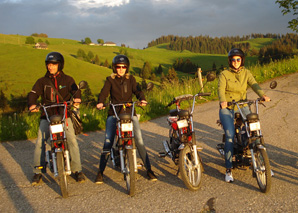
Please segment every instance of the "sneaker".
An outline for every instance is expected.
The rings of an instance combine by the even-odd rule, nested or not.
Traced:
[[[75,172],[75,178],[77,182],[82,183],[85,181],[85,177],[83,173],[84,172]]]
[[[147,170],[147,175],[149,179],[149,180],[154,181],[158,180],[157,179],[157,178],[152,170],[150,169],[151,170]]]
[[[225,177],[225,181],[228,182],[233,182],[234,180],[233,176],[232,175],[232,171],[229,169],[227,169]]]
[[[95,182],[97,184],[102,184],[103,182],[103,173],[100,171],[99,171],[96,177]]]
[[[42,180],[42,174],[38,173],[37,173],[35,174],[34,175],[32,180],[32,184],[33,186],[39,184]]]

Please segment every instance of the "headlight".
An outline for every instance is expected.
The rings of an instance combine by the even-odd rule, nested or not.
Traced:
[[[251,123],[249,124],[250,130],[251,131],[255,131],[260,130],[260,122],[259,121],[257,122]]]
[[[122,123],[121,126],[122,133],[123,132],[133,131],[133,123]]]
[[[63,132],[63,125],[61,124],[58,124],[54,125],[50,125],[51,131],[53,133],[58,133]]]
[[[177,121],[178,128],[180,129],[188,126],[188,123],[186,119],[181,120]]]

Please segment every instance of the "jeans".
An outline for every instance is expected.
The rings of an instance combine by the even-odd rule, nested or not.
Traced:
[[[239,112],[239,110],[236,110],[236,111],[226,108],[224,109],[220,109],[219,112],[220,121],[221,121],[225,134],[225,144],[224,148],[225,158],[225,165],[227,169],[231,169],[232,167],[233,153],[234,140],[235,134],[234,117],[236,112]],[[245,107],[241,108],[242,113],[246,116],[247,115],[251,112],[250,111],[248,107]]]
[[[134,130],[135,142],[138,152],[147,170],[151,170],[151,166],[147,152],[145,148],[139,123],[137,116],[133,116],[133,126]],[[110,116],[107,118],[106,125],[105,140],[103,148],[103,150],[108,151],[110,151],[113,145],[115,136],[116,134],[116,123],[117,121],[115,116]],[[101,156],[100,160],[99,171],[103,173],[105,169],[108,160],[108,156],[106,153],[102,153]]]
[[[45,158],[45,149],[47,141],[50,136],[49,127],[49,122],[45,119],[41,119],[38,133],[38,137],[36,141],[34,155],[34,166],[33,172],[36,173],[41,173],[41,170],[40,170],[34,167],[40,166],[46,167]],[[67,141],[71,158],[71,171],[74,172],[80,172],[82,169],[81,165],[80,154],[78,145],[72,122],[70,118],[67,118],[66,121],[68,124],[68,128],[64,127],[66,128],[66,133]]]

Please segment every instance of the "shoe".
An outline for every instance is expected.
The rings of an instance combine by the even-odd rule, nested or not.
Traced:
[[[158,180],[157,179],[157,178],[152,170],[150,169],[151,170],[147,170],[147,175],[149,179],[149,180],[154,181]]]
[[[103,173],[100,171],[99,171],[96,177],[95,182],[97,184],[102,184],[103,182]]]
[[[85,181],[85,177],[83,173],[84,172],[75,172],[75,178],[77,182],[82,183]]]
[[[32,180],[32,184],[33,186],[39,184],[42,180],[42,174],[38,173],[35,173]]]
[[[227,169],[225,177],[225,181],[228,182],[233,182],[234,180],[233,176],[232,175],[232,171],[229,169]]]

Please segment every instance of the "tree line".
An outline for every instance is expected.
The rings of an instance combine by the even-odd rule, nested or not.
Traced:
[[[249,42],[244,42],[250,39],[257,38],[270,38],[279,39],[282,37],[278,34],[258,34],[254,33],[256,34],[246,35],[241,37],[237,36],[215,37],[215,38],[208,36],[201,36],[203,35],[192,37],[194,36],[183,37],[171,35],[166,36],[162,36],[148,43],[148,47],[150,47],[165,43],[168,43],[167,49],[177,51],[181,51],[186,50],[197,53],[216,54],[227,54],[232,47],[241,48],[244,52],[249,53],[251,47]]]

